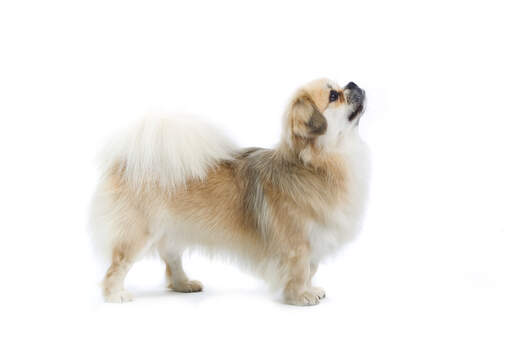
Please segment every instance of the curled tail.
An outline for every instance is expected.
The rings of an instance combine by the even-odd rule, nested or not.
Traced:
[[[190,179],[201,179],[205,177],[209,169],[215,166],[219,161],[231,158],[233,147],[230,141],[211,126],[203,122],[187,117],[177,117],[162,118],[148,117],[131,129],[114,139],[102,153],[100,161],[103,172],[109,173],[117,169],[122,170],[123,176],[128,183],[136,188],[144,183],[155,183],[167,189],[172,190],[181,185]]]

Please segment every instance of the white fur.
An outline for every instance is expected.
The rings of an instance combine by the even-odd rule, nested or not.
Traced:
[[[361,139],[355,127],[351,126],[345,126],[343,131],[338,136],[335,150],[342,155],[347,167],[346,181],[347,193],[346,197],[350,201],[345,201],[341,206],[328,214],[328,221],[325,226],[321,226],[315,223],[310,223],[310,240],[312,251],[312,257],[313,261],[318,262],[340,250],[340,247],[354,239],[360,231],[364,212],[366,207],[368,192],[368,183],[370,172],[369,151],[367,145]]]
[[[211,126],[202,121],[194,119],[188,116],[177,116],[173,117],[148,117],[127,131],[120,134],[109,143],[101,155],[101,168],[105,171],[112,170],[118,163],[126,168],[124,174],[127,181],[135,188],[140,188],[143,182],[153,182],[171,191],[189,179],[203,179],[207,174],[208,170],[216,165],[218,161],[230,159],[234,148],[232,143],[224,136],[218,133],[218,129]]]

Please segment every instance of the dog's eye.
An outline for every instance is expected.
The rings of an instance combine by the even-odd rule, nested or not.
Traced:
[[[337,91],[333,90],[331,90],[330,93],[329,98],[329,102],[333,102],[337,100],[338,100],[339,94]]]

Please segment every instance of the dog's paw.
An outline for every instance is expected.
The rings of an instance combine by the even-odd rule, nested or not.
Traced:
[[[188,281],[176,283],[169,284],[169,288],[175,291],[185,293],[199,292],[202,291],[203,287],[201,282],[196,280],[190,280]]]
[[[289,297],[285,300],[287,304],[302,306],[310,306],[319,304],[321,299],[317,292],[315,292],[312,290],[306,290],[306,291],[294,297]],[[325,292],[324,295],[325,297]]]
[[[326,297],[326,294],[324,290],[320,287],[311,287],[310,290],[311,294],[312,293],[320,299],[322,299]]]
[[[105,295],[105,301],[109,303],[124,303],[129,302],[133,300],[133,297],[129,292],[122,290],[123,291],[113,292]]]

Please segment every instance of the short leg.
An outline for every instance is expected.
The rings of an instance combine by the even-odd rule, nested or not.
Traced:
[[[284,294],[286,303],[297,305],[315,305],[319,303],[320,299],[316,292],[313,291],[310,286],[311,275],[310,260],[310,254],[309,247],[304,245],[304,246],[296,248],[290,252],[287,260],[289,271],[289,280],[285,287]]]
[[[325,298],[326,295],[324,290],[320,287],[318,287],[312,286],[312,279],[313,277],[316,273],[318,268],[318,264],[316,263],[311,263],[310,266],[310,276],[309,280],[308,285],[311,289],[314,294],[321,299]]]
[[[166,277],[168,288],[178,292],[189,293],[202,291],[202,286],[201,282],[194,280],[189,280],[183,269],[182,265],[181,254],[174,252],[160,250],[160,255],[166,264]]]
[[[149,243],[147,235],[143,233],[144,229],[144,225],[135,225],[126,227],[124,237],[117,240],[116,245],[112,250],[112,262],[108,270],[102,283],[104,299],[108,302],[119,303],[131,301],[133,296],[124,289],[124,281],[128,272],[140,254],[144,253],[148,249]]]
[[[127,274],[133,264],[135,257],[129,253],[124,252],[119,249],[113,251],[112,262],[106,274],[102,284],[103,288],[103,294],[105,301],[113,303],[120,303],[132,301],[132,295],[124,290],[124,281]]]

